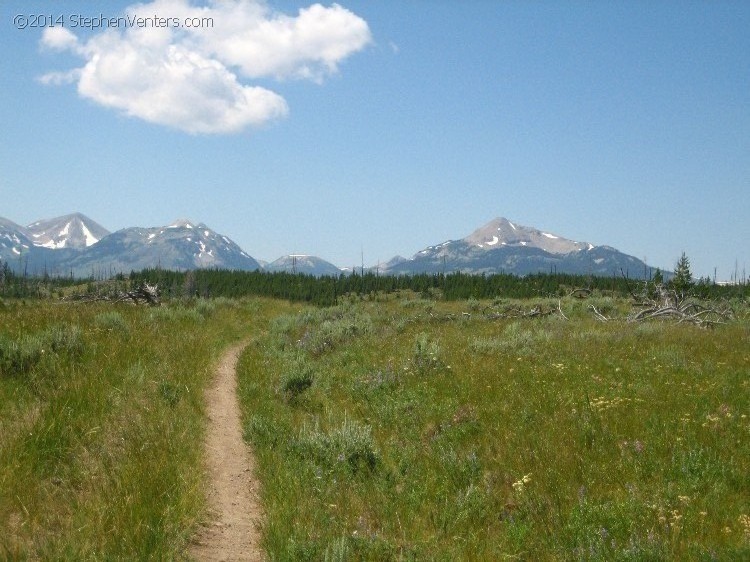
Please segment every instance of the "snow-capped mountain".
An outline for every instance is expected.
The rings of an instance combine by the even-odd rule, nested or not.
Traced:
[[[126,228],[110,234],[99,225],[80,213],[46,221],[39,221],[25,228],[5,219],[0,219],[0,260],[16,270],[23,269],[32,275],[46,272],[54,275],[105,276],[153,267],[178,270],[208,268],[255,270],[261,268],[256,261],[229,238],[218,233],[201,223],[179,220],[167,226],[151,228]]]
[[[73,270],[87,274],[101,270],[110,270],[126,272],[152,267],[180,270],[206,268],[253,270],[261,268],[258,263],[229,238],[217,233],[202,223],[195,223],[182,219],[164,227],[143,228],[135,227],[123,229],[106,236],[96,244],[82,252],[80,256],[72,260]]]
[[[65,216],[42,220],[30,224],[27,228],[34,245],[51,249],[70,248],[85,248],[93,245],[110,233],[109,231],[91,219],[80,213],[74,213]]]
[[[577,242],[566,239],[559,236],[521,225],[517,225],[504,218],[497,218],[478,229],[461,241],[484,250],[490,250],[495,249],[499,246],[514,246],[538,248],[553,254],[566,254],[571,252],[591,249],[593,245],[583,242]]]
[[[642,277],[648,268],[642,261],[608,246],[595,246],[589,243],[570,240],[555,234],[514,223],[504,218],[497,218],[460,240],[452,240],[425,248],[406,261],[397,261],[394,265],[384,268],[386,273],[396,274],[453,272],[458,271],[477,274],[506,273],[521,275],[550,272],[604,275],[619,275],[621,270],[633,277]]]
[[[262,266],[229,238],[214,231],[204,224],[182,219],[163,227],[124,229],[111,233],[84,215],[77,213],[34,223],[27,228],[0,217],[0,261],[14,269],[36,275],[42,274],[104,277],[152,267],[175,270],[206,268],[257,270]],[[610,247],[570,240],[546,231],[520,225],[503,218],[497,218],[464,238],[427,247],[408,259],[398,256],[369,270],[381,274],[448,273],[458,271],[475,274],[508,273],[520,275],[551,272],[600,275],[619,275],[621,270],[634,279],[654,272],[640,260]],[[351,273],[315,256],[295,254],[282,257],[263,268],[269,271],[282,271],[334,276]]]
[[[341,274],[342,270],[333,264],[327,261],[315,256],[300,254],[292,254],[283,256],[265,266],[264,269],[271,272],[278,271],[282,271],[292,273],[302,273],[317,276],[337,276]]]
[[[13,258],[28,252],[33,245],[30,239],[30,235],[27,229],[9,220],[0,217],[0,258],[4,258],[8,261]]]

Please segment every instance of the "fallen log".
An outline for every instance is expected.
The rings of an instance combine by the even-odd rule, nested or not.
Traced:
[[[151,306],[156,306],[160,305],[160,299],[157,285],[149,285],[148,283],[144,283],[140,288],[121,294],[114,302],[118,302],[126,300],[132,300],[134,304],[138,304],[142,300],[147,304]]]
[[[130,291],[111,294],[90,293],[81,295],[72,295],[61,300],[79,302],[110,302],[114,303],[121,302],[131,302],[136,305],[142,302],[150,306],[158,306],[161,304],[158,285],[152,285],[145,283],[139,287]]]

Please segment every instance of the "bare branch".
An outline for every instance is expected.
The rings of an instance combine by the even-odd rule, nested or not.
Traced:
[[[603,322],[608,322],[610,319],[604,315],[592,304],[588,306],[593,312],[595,317],[600,321]]]

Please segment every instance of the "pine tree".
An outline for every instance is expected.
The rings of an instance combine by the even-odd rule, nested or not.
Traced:
[[[663,279],[663,275],[660,269],[657,268],[656,272],[654,275],[653,280],[653,284],[655,285],[659,285],[663,284],[664,280]]]
[[[678,294],[683,297],[685,296],[685,292],[693,285],[692,276],[689,259],[684,252],[683,252],[675,267],[675,275],[672,281],[673,287]]]

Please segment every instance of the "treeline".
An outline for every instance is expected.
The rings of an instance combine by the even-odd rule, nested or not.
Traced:
[[[342,295],[371,295],[410,290],[429,298],[438,295],[447,300],[455,300],[473,298],[482,299],[498,297],[525,298],[558,293],[564,287],[587,286],[593,289],[604,288],[623,294],[627,294],[627,287],[621,279],[588,278],[557,274],[542,274],[522,277],[506,274],[485,276],[456,273],[444,274],[421,274],[405,276],[385,276],[372,273],[316,277],[311,275],[282,272],[207,270],[179,272],[156,269],[148,269],[130,274],[131,287],[146,282],[159,285],[163,295],[170,297],[198,296],[203,297],[236,297],[252,295],[263,296],[310,303],[325,306],[335,304]]]
[[[627,296],[632,292],[639,293],[643,288],[643,281],[631,280],[622,277],[606,277],[557,273],[541,273],[521,277],[509,274],[476,275],[460,273],[391,276],[372,273],[317,277],[309,275],[278,272],[205,269],[182,272],[153,268],[125,275],[119,274],[112,281],[122,288],[137,288],[143,283],[157,284],[164,298],[199,297],[223,297],[262,296],[326,306],[336,304],[341,296],[387,294],[405,290],[413,291],[427,298],[441,298],[452,301],[470,299],[561,297],[576,289],[586,289],[616,296]],[[3,263],[0,267],[0,297],[13,298],[44,298],[59,297],[72,291],[89,293],[103,290],[102,283],[89,279],[74,279],[69,277],[29,276],[15,273]],[[750,297],[750,285],[715,285],[705,278],[689,286],[690,294],[702,298]]]
[[[542,273],[521,277],[509,274],[477,275],[459,273],[441,274],[422,274],[406,276],[385,276],[372,273],[320,277],[282,272],[209,270],[179,272],[156,269],[130,273],[130,283],[133,288],[145,282],[158,284],[164,297],[198,296],[203,297],[218,297],[265,296],[326,306],[335,304],[342,295],[372,295],[407,290],[414,291],[426,297],[440,296],[447,300],[511,298],[560,297],[580,288],[622,296],[643,290],[643,282],[619,277]],[[703,298],[717,298],[750,295],[748,286],[723,286],[701,281],[691,288],[694,295]]]
[[[60,293],[60,290],[67,287],[80,284],[82,280],[77,280],[71,277],[53,277],[46,274],[40,276],[36,276],[14,272],[7,262],[0,262],[0,297],[11,298],[48,298]]]

